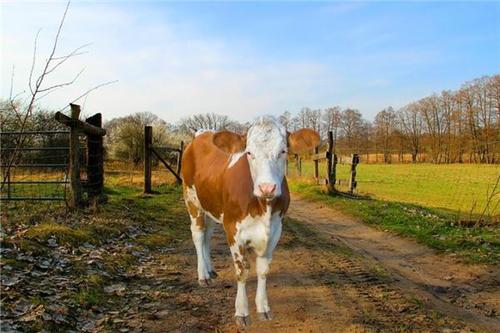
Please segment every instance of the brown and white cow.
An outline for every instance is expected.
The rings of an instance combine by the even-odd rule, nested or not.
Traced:
[[[212,266],[210,252],[210,241],[215,221],[223,225],[234,263],[237,280],[237,293],[235,305],[236,323],[243,327],[250,323],[247,297],[245,284],[249,270],[247,254],[250,249],[256,253],[256,268],[258,283],[255,301],[259,320],[271,320],[271,314],[266,291],[266,277],[272,257],[272,253],[281,235],[282,220],[288,208],[290,199],[285,173],[285,163],[288,153],[296,153],[313,148],[319,144],[319,135],[311,129],[304,129],[288,134],[284,127],[272,117],[263,117],[249,128],[246,137],[229,131],[213,132],[204,132],[197,135],[186,149],[182,161],[182,170],[184,197],[191,220],[192,237],[197,253],[197,265],[199,285],[208,286],[211,279],[217,276]]]

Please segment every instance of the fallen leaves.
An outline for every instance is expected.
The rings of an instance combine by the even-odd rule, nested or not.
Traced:
[[[107,330],[118,332],[140,332],[144,330],[145,322],[167,320],[178,310],[187,311],[191,308],[182,301],[180,305],[171,305],[165,308],[165,300],[172,300],[172,295],[192,291],[193,284],[180,281],[182,274],[178,266],[173,266],[169,258],[180,249],[173,247],[163,247],[152,249],[135,242],[138,238],[156,231],[150,226],[125,226],[122,232],[101,242],[84,242],[78,245],[61,242],[55,234],[43,241],[38,242],[36,251],[16,246],[15,242],[10,246],[4,246],[0,249],[2,270],[1,280],[2,296],[5,305],[1,315],[2,327],[7,332],[34,330],[57,328],[68,331],[93,332]],[[11,239],[21,239],[29,226],[22,228],[10,228],[5,236]],[[185,265],[186,261],[181,261],[180,265]]]
[[[109,286],[104,287],[104,292],[107,294],[115,294],[119,296],[123,296],[126,288],[124,283],[118,283],[118,284],[114,284]]]

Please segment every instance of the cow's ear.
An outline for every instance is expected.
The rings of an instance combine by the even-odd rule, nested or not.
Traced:
[[[213,143],[220,149],[229,154],[231,154],[244,151],[246,147],[246,136],[241,135],[233,132],[227,131],[221,131],[213,134]]]
[[[313,149],[319,145],[320,141],[320,137],[318,133],[314,130],[305,128],[307,129],[301,129],[292,133],[288,133],[288,149],[291,154],[299,154]]]

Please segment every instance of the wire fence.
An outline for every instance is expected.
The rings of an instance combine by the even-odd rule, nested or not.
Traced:
[[[0,200],[5,201],[67,201],[69,196],[71,180],[70,169],[70,131],[64,130],[47,130],[43,131],[0,131],[0,166],[2,178],[0,193]],[[100,194],[103,187],[103,176],[104,168],[103,159],[102,138],[78,133],[77,142],[79,177],[83,201]]]
[[[0,195],[0,200],[66,200],[66,187],[69,182],[67,174],[69,153],[68,138],[69,132],[60,130],[48,130],[46,131],[27,131],[23,132],[13,131],[7,132],[3,130],[0,134],[1,167],[2,181]]]
[[[85,121],[79,120],[81,109],[79,105],[71,104],[71,117],[56,111],[54,115],[52,129],[42,129],[38,126],[29,130],[18,131],[12,130],[7,132],[4,127],[0,132],[0,166],[2,177],[0,188],[0,201],[36,201],[45,200],[49,201],[64,200],[68,208],[73,210],[89,205],[96,210],[98,203],[106,202],[106,197],[103,191],[104,181],[104,158],[103,137],[107,132],[102,127],[102,115],[99,113],[87,118]],[[48,126],[46,122],[41,126]]]

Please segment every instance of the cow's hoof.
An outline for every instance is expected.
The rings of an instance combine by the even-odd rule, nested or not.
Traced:
[[[271,311],[267,311],[269,312],[257,312],[257,318],[261,321],[267,321],[272,320],[272,316]]]
[[[210,278],[213,279],[217,278],[218,276],[218,274],[214,271],[210,271],[209,274]]]
[[[211,283],[210,280],[211,279],[200,279],[199,278],[198,283],[201,287],[209,287]]]
[[[250,321],[250,316],[235,316],[236,325],[240,328],[244,328],[250,326],[251,322]]]

